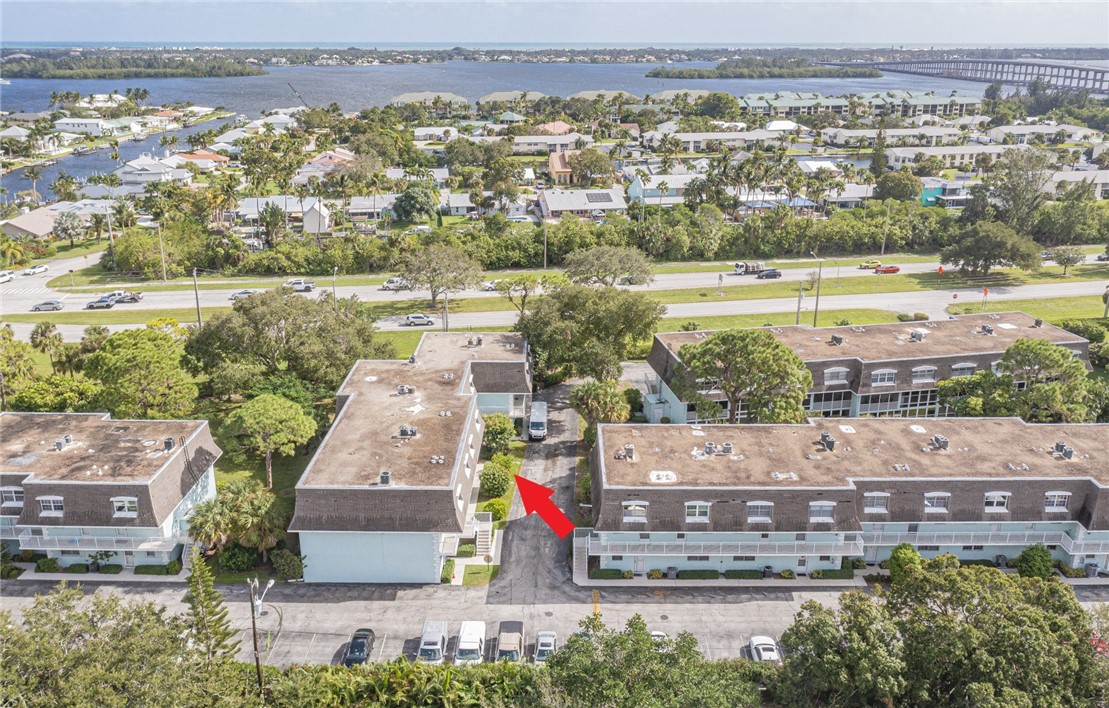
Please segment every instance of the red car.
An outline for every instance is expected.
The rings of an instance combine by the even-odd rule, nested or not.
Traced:
[[[880,274],[894,274],[899,272],[900,270],[899,266],[893,265],[884,265],[886,266],[881,266],[875,269],[875,273]]]

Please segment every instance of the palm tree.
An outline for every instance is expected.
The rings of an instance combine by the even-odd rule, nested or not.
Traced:
[[[218,551],[222,550],[231,537],[233,520],[229,509],[221,497],[204,500],[195,506],[189,520],[189,535],[196,541],[209,548],[214,548]]]
[[[13,265],[22,261],[26,252],[25,244],[21,241],[16,240],[8,237],[3,237],[0,241],[0,258],[6,266]]]
[[[51,183],[50,187],[58,200],[65,201],[76,201],[78,197],[77,192],[77,183],[74,177],[65,171],[61,171],[56,179]]]
[[[173,151],[175,147],[179,144],[179,136],[163,134],[159,140],[159,146],[166,147]]]
[[[614,380],[590,380],[574,387],[570,393],[569,402],[585,419],[590,426],[595,426],[598,422],[619,423],[626,421],[630,415],[629,405],[622,392],[618,383]]]
[[[658,189],[660,194],[659,199],[659,206],[658,223],[661,224],[662,203],[663,199],[668,193],[670,188],[668,182],[663,181],[658,184]]]
[[[98,243],[100,240],[103,233],[107,227],[107,220],[105,215],[100,213],[91,215],[89,226],[89,231],[93,233]]]
[[[241,545],[258,549],[264,562],[268,561],[268,550],[284,537],[289,515],[287,509],[279,504],[277,497],[272,491],[258,487],[254,492],[242,498],[235,511],[235,522],[237,540]]]
[[[49,322],[38,322],[33,329],[30,338],[30,343],[33,348],[49,357],[53,372],[57,374],[57,367],[55,361],[55,355],[63,345],[63,340],[55,325]]]
[[[42,168],[38,165],[30,165],[25,168],[23,173],[25,178],[31,181],[32,185],[32,190],[36,203],[39,199],[39,195],[37,191],[37,182],[42,176]]]
[[[112,208],[112,215],[117,225],[123,229],[133,227],[137,224],[137,217],[131,204],[126,201],[115,202]]]

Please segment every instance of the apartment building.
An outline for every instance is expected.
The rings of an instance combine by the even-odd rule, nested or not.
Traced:
[[[979,371],[995,369],[1007,348],[1020,338],[1044,339],[1068,348],[1084,360],[1088,360],[1088,340],[1021,312],[959,316],[950,320],[816,328],[805,325],[768,328],[778,340],[795,352],[804,362],[814,379],[804,407],[814,414],[833,417],[881,416],[908,417],[931,417],[947,414],[939,402],[937,383],[949,378],[972,375]],[[714,332],[657,333],[647,361],[653,371],[643,409],[650,422],[694,423],[711,421],[701,420],[694,404],[680,397],[674,389],[681,347],[703,341]],[[701,393],[720,403],[727,417],[727,402],[718,390],[708,390]]]
[[[821,138],[827,145],[842,146],[874,146],[879,132],[883,133],[887,146],[904,145],[937,146],[957,142],[962,136],[961,131],[953,128],[938,126],[923,126],[915,128],[898,128],[881,131],[877,129],[826,128],[820,131]]]
[[[863,558],[872,564],[887,559],[896,544],[912,543],[926,558],[949,552],[966,561],[1012,558],[1029,545],[1044,543],[1056,558],[1074,566],[1109,566],[1109,425],[1033,425],[1014,418],[939,419],[915,421],[895,419],[813,420],[797,425],[600,425],[591,459],[592,528],[578,528],[574,540],[574,581],[583,584],[589,567],[611,568],[642,575],[656,569],[672,575],[679,570],[789,570],[799,574],[840,567],[843,558]]]
[[[483,414],[499,412],[515,417],[524,417],[530,401],[531,367],[526,343],[519,335],[508,333],[484,334],[426,333],[410,360],[357,361],[337,393],[337,417],[296,486],[296,505],[289,531],[298,533],[301,550],[306,557],[305,582],[408,583],[437,583],[445,559],[455,554],[461,538],[475,538],[479,547],[491,541],[492,523],[474,516],[478,492],[479,455],[484,427]]]
[[[904,167],[912,167],[922,160],[933,156],[942,160],[946,168],[974,167],[979,155],[988,155],[992,161],[997,161],[1006,151],[1030,149],[1028,145],[995,145],[969,144],[963,145],[909,147],[891,147],[886,152],[888,165],[895,170]]]
[[[188,520],[194,505],[216,495],[213,464],[223,454],[213,441],[207,421],[158,421],[114,420],[107,414],[15,413],[0,413],[0,539],[13,553],[26,548],[58,559],[61,566],[89,562],[92,554],[105,551],[117,554],[110,562],[128,566],[164,563],[181,557],[183,547],[189,543]]]
[[[672,137],[680,141],[684,153],[704,152],[716,147],[723,148],[741,149],[779,142],[782,138],[781,132],[762,130],[752,130],[750,131],[729,131],[686,133],[678,132],[671,133]],[[643,144],[656,149],[666,135],[660,131],[649,131],[643,135]]]
[[[1044,124],[1031,124],[1029,125],[1008,125],[995,127],[985,131],[990,139],[999,143],[1009,141],[1016,144],[1028,144],[1038,140],[1047,143],[1054,143],[1059,136],[1063,139],[1058,142],[1074,141],[1079,142],[1100,141],[1102,134],[1100,130],[1069,124],[1048,125]]]
[[[537,135],[517,136],[513,138],[513,153],[518,154],[534,154],[564,152],[571,150],[593,147],[594,137],[574,132],[558,135]]]

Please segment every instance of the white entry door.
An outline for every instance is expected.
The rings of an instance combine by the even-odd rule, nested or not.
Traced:
[[[641,557],[636,557],[634,560],[634,574],[644,574],[646,571],[646,563],[645,558]]]
[[[124,551],[124,565],[127,567],[134,567],[135,563],[134,558],[134,551]]]

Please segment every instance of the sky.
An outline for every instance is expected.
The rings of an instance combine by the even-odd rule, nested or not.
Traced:
[[[1109,46],[1109,3],[1104,0],[860,0],[855,2],[784,0],[655,1],[629,0],[549,0],[363,1],[251,0],[232,2],[205,0],[162,0],[104,1],[0,0],[0,45],[11,47],[23,42],[138,42],[211,45],[222,43],[340,43],[355,46],[395,43],[418,45],[538,44],[551,47],[589,44],[672,46],[686,44],[722,46],[750,45],[893,46],[909,45],[1010,46]]]

